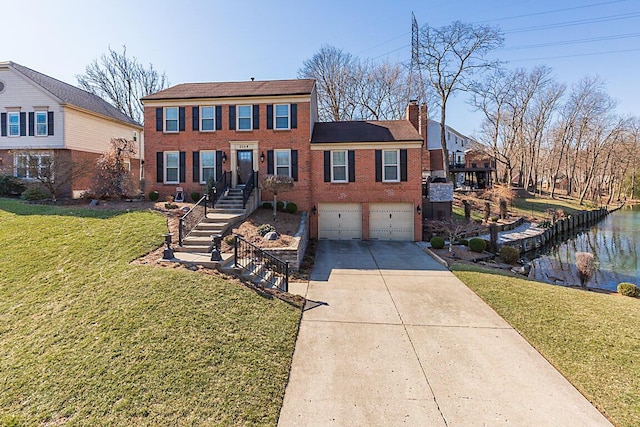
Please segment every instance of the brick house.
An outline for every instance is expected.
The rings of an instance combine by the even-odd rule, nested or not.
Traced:
[[[135,141],[137,154],[130,158],[127,164],[136,183],[141,177],[141,159],[143,155],[143,127],[135,122],[99,97],[73,86],[13,62],[0,62],[0,168],[2,172],[21,179],[27,183],[36,181],[40,166],[49,160],[87,165],[94,165],[99,156],[110,148],[111,138],[122,138]],[[72,180],[60,191],[59,197],[78,197],[91,186],[91,174],[89,168],[87,173]]]
[[[146,191],[159,191],[161,198],[175,194],[177,186],[183,188],[187,198],[192,191],[202,194],[208,177],[218,179],[225,173],[231,172],[231,187],[243,186],[252,170],[260,175],[279,174],[294,177],[294,190],[279,195],[279,199],[296,203],[299,209],[310,213],[310,237],[351,239],[421,240],[421,180],[425,131],[419,132],[418,105],[409,105],[407,116],[413,120],[318,123],[315,81],[306,79],[292,80],[181,84],[144,97],[146,142],[145,159]],[[263,192],[261,200],[270,201],[273,195]]]

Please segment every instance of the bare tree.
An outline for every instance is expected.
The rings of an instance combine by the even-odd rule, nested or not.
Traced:
[[[130,157],[136,154],[135,146],[134,142],[123,138],[114,138],[110,140],[111,148],[98,159],[93,180],[93,184],[91,190],[92,195],[98,198],[119,198],[128,196],[133,193],[134,187],[130,173],[125,166],[125,159]]]
[[[447,235],[449,243],[448,248],[449,252],[453,252],[453,245],[455,241],[468,235],[477,234],[482,228],[479,224],[473,221],[468,221],[456,220],[451,218],[444,220],[426,220],[425,224],[429,230],[434,234],[438,234]]]
[[[109,48],[108,52],[87,66],[84,74],[76,76],[80,87],[104,99],[130,118],[139,123],[144,120],[143,107],[140,98],[168,87],[169,83],[165,74],[160,74],[150,63],[147,69],[134,57],[128,57],[126,47],[124,45],[121,53]]]
[[[489,52],[502,45],[503,38],[499,30],[489,26],[469,24],[456,21],[451,24],[440,28],[434,28],[426,25],[421,29],[419,43],[419,52],[421,63],[427,73],[428,78],[439,99],[441,131],[441,145],[445,178],[449,181],[449,174],[448,153],[446,139],[446,110],[448,99],[457,92],[469,90],[472,77],[478,73],[498,66],[497,62],[485,58]]]
[[[266,175],[263,179],[261,185],[262,188],[273,193],[274,198],[273,207],[273,215],[274,221],[276,220],[277,208],[277,196],[281,193],[289,191],[294,188],[294,182],[293,178],[289,176],[277,175]]]

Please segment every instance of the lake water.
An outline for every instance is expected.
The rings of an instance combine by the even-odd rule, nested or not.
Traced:
[[[562,243],[558,243],[544,249],[542,255],[532,260],[532,269],[530,275],[533,279],[565,285],[580,285],[575,264],[575,252],[589,252],[594,254],[596,265],[596,273],[586,286],[601,288],[615,291],[619,282],[629,282],[640,286],[640,206],[625,206],[589,229],[582,230],[572,235],[566,236],[567,240]]]

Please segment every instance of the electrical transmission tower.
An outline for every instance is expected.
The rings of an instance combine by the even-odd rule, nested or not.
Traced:
[[[408,97],[407,101],[416,100],[420,103],[426,103],[426,94],[423,76],[422,75],[422,65],[420,60],[419,43],[419,27],[414,13],[412,11],[411,54],[411,59],[409,72]]]

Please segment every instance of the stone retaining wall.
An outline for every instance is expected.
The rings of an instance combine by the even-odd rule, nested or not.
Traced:
[[[298,271],[302,263],[308,242],[309,238],[309,219],[307,211],[301,214],[301,219],[299,228],[294,237],[294,242],[289,247],[283,248],[265,248],[264,251],[284,261],[289,262],[290,269],[294,271]]]

